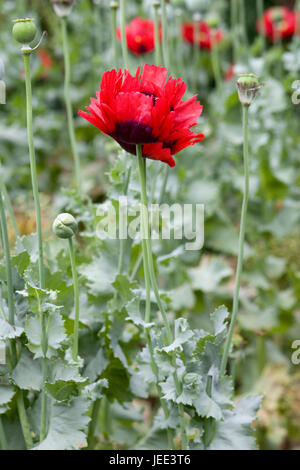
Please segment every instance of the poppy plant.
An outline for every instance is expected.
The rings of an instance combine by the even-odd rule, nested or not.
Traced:
[[[286,7],[273,7],[266,10],[263,16],[259,22],[257,26],[259,31],[262,29],[263,33],[271,42],[275,42],[281,39],[289,38],[295,34],[296,26],[296,13],[290,10]]]
[[[138,17],[134,19],[126,26],[125,31],[127,44],[130,51],[137,55],[148,53],[153,51],[155,47],[155,29],[153,21],[147,19],[143,19]],[[120,28],[117,28],[117,38],[121,41],[121,32]]]
[[[199,46],[204,49],[211,50],[213,46],[221,42],[224,36],[224,32],[219,29],[216,30],[210,27],[206,22],[200,21],[199,24],[198,36]],[[195,36],[196,36],[195,27],[194,23],[191,22],[182,24],[182,36],[184,40],[194,45],[196,39]]]
[[[100,92],[96,93],[97,98],[91,98],[91,104],[86,108],[88,112],[79,110],[79,114],[103,132],[116,140],[120,146],[130,153],[136,156],[136,145],[142,145],[142,156],[148,158],[165,162],[171,167],[175,166],[175,162],[172,156],[187,147],[203,140],[204,134],[191,132],[190,128],[196,125],[203,108],[197,99],[196,95],[186,101],[182,99],[186,90],[186,84],[181,78],[175,79],[171,77],[167,80],[167,68],[146,64],[140,74],[140,67],[134,77],[126,70],[114,70],[103,73]]]

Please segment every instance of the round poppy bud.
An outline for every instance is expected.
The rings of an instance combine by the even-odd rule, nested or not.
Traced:
[[[13,20],[14,24],[13,29],[13,36],[15,40],[22,44],[26,45],[31,43],[34,39],[36,35],[37,31],[37,29],[33,19],[31,18],[27,18],[23,19],[19,19]]]
[[[207,22],[208,26],[212,28],[217,28],[220,22],[219,17],[215,15],[211,15],[208,19]]]
[[[254,74],[241,74],[237,81],[237,85],[239,97],[241,104],[245,106],[250,106],[257,92],[261,86],[259,82],[258,77]]]
[[[67,213],[62,213],[57,216],[57,217],[54,222],[52,227],[54,232],[59,238],[66,239],[70,238],[74,236],[78,229],[78,227],[77,223],[75,219],[71,214]]]
[[[52,0],[50,1],[52,2],[56,15],[62,18],[68,16],[71,12],[73,6],[75,2],[75,0]]]
[[[115,1],[111,1],[110,3],[110,7],[113,11],[114,9],[117,10],[119,6],[117,2]]]

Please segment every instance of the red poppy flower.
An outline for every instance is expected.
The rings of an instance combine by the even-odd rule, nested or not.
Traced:
[[[213,46],[221,42],[224,36],[223,31],[219,30],[214,30],[206,23],[200,20],[199,25],[199,46],[204,49],[211,50]],[[182,33],[183,39],[192,44],[194,44],[195,40],[195,30],[194,23],[184,23],[182,26]]]
[[[270,41],[275,42],[281,39],[287,38],[292,36],[295,34],[296,26],[296,15],[295,11],[291,11],[286,7],[273,7],[266,10],[262,18],[257,25],[258,30],[262,30],[264,34]]]
[[[147,19],[147,20],[137,17],[131,21],[129,25],[126,26],[125,30],[127,43],[128,47],[133,53],[138,55],[150,52],[154,50],[155,46],[155,29],[153,21]],[[117,38],[121,41],[121,32],[119,28],[117,30]]]
[[[185,101],[182,100],[187,86],[182,79],[174,79],[170,77],[167,81],[167,72],[165,68],[152,65],[145,65],[141,74],[139,68],[135,76],[131,76],[127,70],[114,70],[103,73],[100,92],[96,93],[97,99],[91,97],[91,104],[86,109],[90,112],[79,111],[79,115],[83,117],[98,128],[104,133],[112,137],[129,153],[136,155],[136,145],[141,143],[143,156],[154,160],[159,160],[166,163],[170,166],[175,166],[175,162],[172,156],[187,147],[203,140],[204,135],[192,132],[190,128],[196,125],[202,110],[201,102],[196,101],[197,95]]]

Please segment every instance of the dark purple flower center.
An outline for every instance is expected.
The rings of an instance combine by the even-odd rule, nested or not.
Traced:
[[[152,133],[152,129],[150,126],[146,125],[141,122],[137,122],[129,120],[129,121],[120,122],[116,124],[115,130],[113,134],[113,137],[120,142],[137,145],[138,144],[145,144],[154,143],[156,140]]]

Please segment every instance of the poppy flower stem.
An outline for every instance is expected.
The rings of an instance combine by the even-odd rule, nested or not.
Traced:
[[[218,49],[218,45],[213,42],[212,44],[211,57],[213,73],[216,86],[218,92],[221,93],[222,87],[222,77],[220,67],[220,63]]]
[[[141,186],[141,204],[142,202],[141,213],[142,239],[143,256],[145,275],[145,280],[148,291],[148,301],[146,301],[146,313],[145,318],[146,324],[150,319],[150,280],[157,304],[162,316],[166,332],[167,341],[170,346],[172,344],[174,339],[163,303],[160,296],[154,268],[149,226],[148,205],[148,201],[146,185],[146,161],[142,155],[142,146],[137,144],[136,149],[138,160],[140,184]],[[178,404],[178,409],[180,421],[180,427],[182,443],[182,449],[185,450],[188,446],[184,416],[184,409],[182,404]],[[176,353],[173,354],[172,363],[174,370],[173,377],[177,395],[181,395],[181,385],[177,375],[176,364]]]
[[[161,0],[162,20],[162,35],[163,53],[164,65],[168,70],[170,66],[170,60],[168,42],[168,28],[167,21],[166,4],[166,0]]]
[[[20,233],[19,229],[14,213],[13,209],[7,190],[6,186],[1,176],[0,177],[0,192],[2,193],[5,206],[6,209],[16,238],[20,237]]]
[[[244,246],[247,212],[249,193],[249,161],[248,138],[248,112],[249,106],[243,104],[243,125],[244,147],[243,154],[244,152],[244,176],[245,180],[244,185],[244,191],[240,227],[239,244],[239,248],[237,265],[236,278],[233,301],[233,307],[231,320],[229,330],[225,344],[221,365],[220,374],[224,375],[226,369],[231,346],[234,329],[237,321],[238,308],[239,304],[239,294],[242,270],[243,266]]]
[[[4,428],[1,416],[0,417],[0,440],[1,450],[8,450],[8,445]]]
[[[117,29],[117,17],[118,3],[116,2],[111,2],[110,6],[111,10],[111,23],[112,39],[114,55],[114,65],[117,70],[118,67],[118,46],[116,33]]]
[[[231,27],[233,46],[233,62],[235,65],[238,61],[238,39],[237,35],[238,17],[238,1],[240,0],[231,0]]]
[[[257,16],[259,27],[259,31],[262,43],[263,49],[264,52],[266,48],[266,42],[265,38],[264,25],[263,17],[264,11],[264,0],[256,0],[256,4]]]
[[[39,264],[39,272],[40,288],[44,290],[45,284],[45,276],[43,258],[42,224],[41,221],[41,212],[37,179],[37,175],[35,151],[33,138],[32,117],[32,89],[31,85],[30,62],[30,53],[24,55],[25,74],[26,92],[27,123],[28,142],[29,146],[30,165],[32,185],[35,208],[36,216],[36,224],[38,240]]]
[[[124,63],[126,69],[129,70],[129,58],[127,44],[126,34],[126,30],[125,25],[126,25],[125,12],[125,0],[120,0],[120,21],[121,37],[121,41],[122,51]]]
[[[118,265],[118,273],[122,275],[124,268],[124,262],[126,246],[126,239],[121,238],[120,241],[120,247]],[[128,190],[130,182],[132,167],[130,166],[127,171],[125,177],[124,184],[124,188],[123,192],[125,197],[128,193]]]
[[[3,245],[3,250],[5,254],[6,277],[7,279],[8,304],[8,317],[10,325],[14,325],[15,321],[14,317],[15,315],[14,306],[13,291],[12,268],[10,252],[8,233],[6,218],[4,206],[3,197],[0,190],[0,215],[1,229]]]
[[[69,47],[67,27],[67,19],[64,17],[60,19],[61,23],[61,27],[63,44],[64,63],[65,71],[65,79],[64,88],[65,100],[67,115],[68,127],[71,149],[73,156],[75,169],[76,185],[79,196],[82,197],[82,185],[80,164],[80,160],[77,148],[72,105],[70,95],[71,68]]]
[[[248,46],[247,24],[246,14],[245,1],[246,0],[239,0],[240,2],[240,21],[242,28],[242,39],[244,43],[244,46]],[[248,54],[247,52],[247,56],[248,58]]]
[[[198,81],[198,72],[200,52],[200,18],[198,14],[194,14],[194,42],[193,46],[194,64],[195,69],[194,73],[193,82],[193,89],[195,90],[197,89]]]
[[[71,264],[72,273],[73,281],[74,296],[75,308],[75,313],[74,328],[73,339],[72,356],[74,361],[78,361],[78,346],[79,324],[79,291],[78,278],[76,266],[76,262],[74,245],[72,237],[68,239],[69,245],[69,252]]]
[[[8,320],[11,325],[15,325],[15,312],[13,290],[12,267],[11,258],[8,235],[7,224],[3,200],[1,190],[0,192],[0,210],[1,236],[3,244],[3,249],[5,256],[6,275],[7,281],[8,303],[8,313],[9,315]],[[23,396],[22,391],[17,391],[17,407],[21,425],[27,449],[32,448],[33,444],[29,424],[24,405]],[[11,356],[10,366],[11,370],[14,368],[17,360],[17,354],[15,341],[11,340],[10,350]],[[3,443],[1,443],[1,444],[3,448]]]
[[[161,66],[162,62],[162,55],[160,39],[159,32],[160,25],[159,14],[159,9],[160,5],[158,1],[154,1],[156,2],[153,2],[154,14],[154,23],[155,43],[155,62],[157,66]]]

